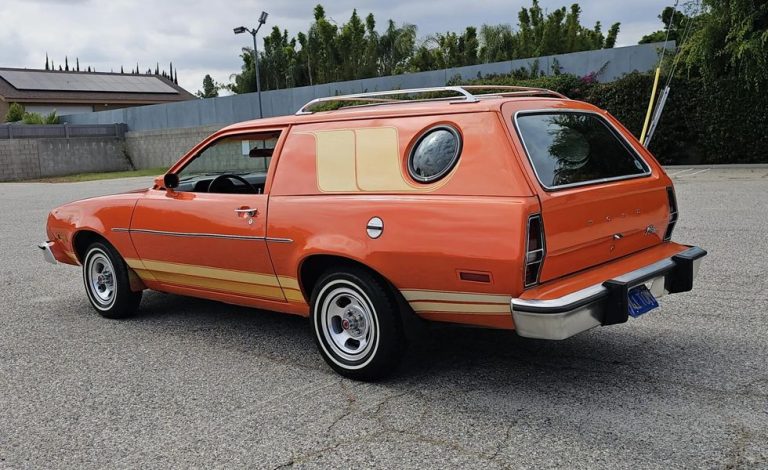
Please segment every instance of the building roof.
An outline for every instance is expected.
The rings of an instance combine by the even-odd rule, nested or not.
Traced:
[[[168,79],[158,75],[144,75],[92,72],[55,71],[9,68],[0,68],[0,99],[8,102],[39,103],[123,104],[130,105],[172,102],[194,99],[194,96]]]

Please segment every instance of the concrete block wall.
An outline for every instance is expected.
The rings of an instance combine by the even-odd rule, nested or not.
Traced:
[[[91,172],[125,171],[131,168],[126,155],[123,140],[115,137],[103,138],[41,139],[0,139],[0,181],[10,181],[41,178]]]
[[[166,129],[132,132],[126,133],[125,140],[126,152],[136,169],[161,168],[168,168],[186,153],[190,149],[211,134],[223,127],[223,125],[208,126],[174,129]]]
[[[9,181],[40,178],[40,169],[37,144],[36,140],[26,139],[19,140],[0,140],[0,181]]]
[[[71,139],[36,139],[41,177],[59,176],[77,173],[105,172],[114,171],[124,171],[130,169],[130,165],[124,151],[123,139],[114,138],[73,138]]]

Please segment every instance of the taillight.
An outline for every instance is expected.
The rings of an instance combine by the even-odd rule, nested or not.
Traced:
[[[545,254],[545,244],[542,220],[540,215],[536,214],[529,217],[527,227],[527,235],[525,265],[525,287],[529,287],[538,283],[539,277]]]
[[[678,208],[674,188],[670,186],[666,188],[667,192],[669,208],[669,219],[667,228],[665,233],[664,240],[669,241],[670,240],[676,223],[678,219]]]

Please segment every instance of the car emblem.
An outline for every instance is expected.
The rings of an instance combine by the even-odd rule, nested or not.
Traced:
[[[653,234],[657,232],[657,230],[655,226],[651,224],[652,225],[647,226],[646,230],[646,234]]]

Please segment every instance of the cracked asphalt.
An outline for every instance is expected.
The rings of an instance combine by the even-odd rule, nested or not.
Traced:
[[[412,349],[398,375],[383,383],[367,384],[339,378],[318,356],[305,319],[177,296],[147,293],[138,316],[125,322],[101,319],[87,303],[77,267],[47,265],[34,245],[43,240],[47,210],[65,201],[149,185],[148,178],[61,184],[11,183],[0,185],[0,468],[216,468],[220,467],[393,468],[768,468],[768,236],[768,167],[687,170],[672,168],[682,216],[673,239],[708,249],[694,292],[662,298],[660,309],[622,325],[596,329],[558,343],[519,338],[511,332],[445,327],[434,328]]]

